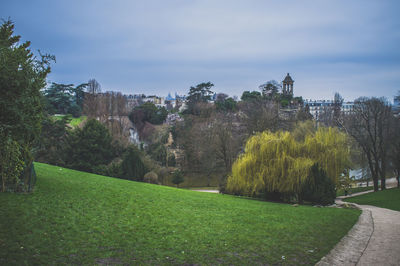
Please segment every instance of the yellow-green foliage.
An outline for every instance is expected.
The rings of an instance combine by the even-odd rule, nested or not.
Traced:
[[[308,135],[305,140],[304,145],[306,151],[312,159],[320,165],[326,172],[328,177],[332,179],[337,186],[338,184],[340,175],[345,171],[343,170],[350,167],[350,158],[349,160],[350,152],[348,142],[347,135],[341,132],[336,128],[332,128],[320,127],[315,134]]]
[[[227,189],[229,193],[237,193],[247,195],[253,195],[260,191],[288,193],[299,193],[302,185],[308,177],[311,166],[317,162],[327,173],[327,174],[336,184],[339,176],[348,165],[349,151],[347,147],[346,135],[338,131],[337,129],[321,127],[316,131],[309,130],[303,140],[299,139],[296,140],[293,134],[289,132],[282,132],[272,133],[268,131],[263,132],[249,138],[246,144],[245,151],[236,161],[232,168],[232,175],[228,178]]]

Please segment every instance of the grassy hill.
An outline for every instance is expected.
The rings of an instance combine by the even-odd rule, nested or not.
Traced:
[[[110,178],[43,164],[35,163],[38,179],[34,194],[26,194],[0,193],[0,265],[11,264],[112,264],[116,263],[133,264],[237,264],[241,265],[258,264],[314,264],[334,246],[347,232],[357,220],[360,212],[352,209],[320,208],[305,206],[294,207],[290,205],[265,202],[224,195],[198,192]]]
[[[345,199],[343,200],[346,201],[351,202],[363,205],[371,205],[383,208],[386,208],[391,209],[396,211],[400,211],[400,189],[396,188],[391,188],[393,189],[388,189],[381,191],[373,192],[366,194],[358,196]]]

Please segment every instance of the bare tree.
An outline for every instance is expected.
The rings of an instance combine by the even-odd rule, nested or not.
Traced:
[[[99,83],[94,79],[90,79],[88,82],[87,87],[86,86],[87,92],[85,93],[84,100],[84,112],[88,117],[92,118],[96,118],[98,106],[98,98],[99,94],[101,91],[101,87]]]
[[[244,138],[244,134],[240,130],[240,128],[236,120],[236,114],[232,113],[222,113],[216,115],[214,126],[213,135],[214,143],[216,151],[216,156],[223,162],[226,174],[228,174],[231,170],[232,165],[241,148],[241,144]]]
[[[275,102],[271,101],[259,100],[252,101],[241,101],[239,108],[241,111],[241,121],[247,129],[249,135],[253,134],[257,132],[261,132],[268,129],[272,131],[276,130],[280,127],[279,110],[279,105]]]
[[[380,177],[381,183],[381,190],[386,188],[385,180],[386,176],[388,151],[390,146],[390,130],[392,118],[391,107],[387,101],[383,98],[369,98],[363,97],[356,100],[354,104],[354,113],[346,118],[343,125],[346,130],[355,140],[361,148],[367,159],[374,185],[374,190],[378,191],[378,180]]]
[[[392,143],[389,155],[390,163],[392,169],[396,176],[397,184],[397,188],[400,188],[400,118],[398,115],[397,117],[393,116],[393,125],[391,128],[391,133],[392,131],[391,137]]]
[[[341,118],[341,110],[344,99],[343,98],[337,91],[334,96],[333,109],[333,118],[336,125],[338,125]]]

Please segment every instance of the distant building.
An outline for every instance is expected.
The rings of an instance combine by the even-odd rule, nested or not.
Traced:
[[[328,108],[333,108],[334,102],[335,101],[329,100],[305,100],[303,104],[305,108],[308,104],[309,111],[315,120],[319,120],[320,114],[325,110]],[[341,108],[341,112],[345,115],[351,114],[354,110],[354,102],[343,102]]]
[[[342,104],[341,111],[342,113],[346,115],[353,113],[354,109],[354,102],[345,102]]]

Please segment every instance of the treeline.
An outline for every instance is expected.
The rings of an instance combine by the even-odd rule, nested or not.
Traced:
[[[247,91],[242,93],[241,101],[237,102],[224,93],[217,94],[214,104],[210,102],[213,84],[209,82],[200,84],[190,88],[187,99],[188,109],[182,113],[184,120],[173,125],[172,132],[176,147],[184,152],[180,161],[182,169],[186,175],[204,179],[203,185],[219,185],[221,190],[224,191],[228,175],[231,173],[233,162],[244,149],[246,139],[254,134],[268,130],[276,131],[282,129],[290,130],[295,127],[296,121],[312,119],[311,115],[302,108],[302,99],[279,93],[280,87],[276,82],[271,81],[264,85],[268,88],[260,92],[256,91],[251,92]],[[288,99],[293,110],[300,109],[300,111],[292,113],[286,116],[282,116],[281,110],[289,105],[281,104],[281,99]]]
[[[140,150],[135,146],[122,143],[112,137],[109,130],[101,123],[95,119],[89,119],[82,128],[77,127],[72,129],[67,126],[69,118],[65,117],[60,120],[55,120],[51,117],[46,117],[42,123],[42,133],[35,144],[34,149],[35,158],[37,161],[65,167],[73,169],[95,173],[108,176],[138,181],[145,181],[159,184],[162,180],[158,181],[158,176],[161,172],[162,178],[168,177],[172,178],[172,169],[162,172],[160,168],[145,152]],[[146,180],[146,173],[152,178]]]

